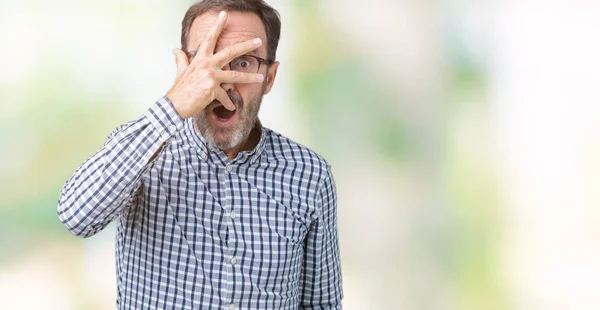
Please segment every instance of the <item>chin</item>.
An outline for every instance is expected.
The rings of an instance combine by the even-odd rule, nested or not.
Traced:
[[[227,150],[232,149],[242,144],[245,139],[244,135],[238,127],[237,129],[232,132],[228,133],[216,133],[210,129],[204,136],[206,141],[213,145],[222,150]]]

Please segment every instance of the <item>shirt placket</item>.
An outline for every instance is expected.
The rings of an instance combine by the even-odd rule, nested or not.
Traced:
[[[225,272],[226,276],[224,288],[225,309],[229,310],[233,310],[237,309],[234,291],[234,281],[236,280],[236,276],[239,260],[236,249],[237,245],[235,230],[235,220],[237,217],[236,211],[234,207],[235,203],[235,167],[233,163],[230,162],[225,166],[222,178],[223,182],[222,187],[225,191],[225,198],[224,211],[226,215],[224,219],[227,229],[227,235],[225,257]]]

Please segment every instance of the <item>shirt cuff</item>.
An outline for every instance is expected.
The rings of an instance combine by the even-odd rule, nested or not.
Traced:
[[[151,106],[144,115],[146,118],[156,130],[156,131],[164,141],[170,139],[177,131],[183,127],[184,121],[177,112],[168,98],[164,96]]]

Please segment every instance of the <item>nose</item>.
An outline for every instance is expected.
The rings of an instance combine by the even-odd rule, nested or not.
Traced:
[[[226,92],[228,92],[234,89],[234,84],[232,83],[222,83],[221,86]],[[224,71],[230,71],[230,69],[229,64],[227,64],[221,69]]]

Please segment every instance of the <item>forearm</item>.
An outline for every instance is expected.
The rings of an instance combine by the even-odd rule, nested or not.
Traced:
[[[139,119],[118,127],[109,137],[104,146],[82,164],[64,186],[61,192],[58,204],[58,215],[63,224],[74,234],[81,237],[89,237],[102,229],[119,214],[125,205],[132,200],[141,183],[141,177],[150,165],[150,160],[182,125],[183,121],[177,114],[169,102],[162,98]]]

